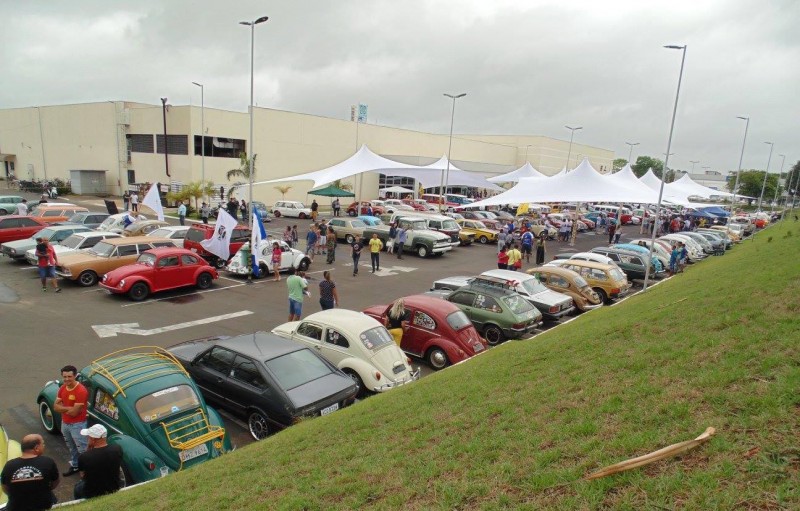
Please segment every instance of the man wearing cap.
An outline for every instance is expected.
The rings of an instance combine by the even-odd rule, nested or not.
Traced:
[[[122,459],[122,448],[118,445],[108,445],[107,440],[107,430],[102,424],[96,424],[88,428],[80,430],[80,434],[88,438],[88,449],[78,458],[78,468],[82,479],[74,486],[74,499],[90,498],[112,493],[118,491],[120,487],[120,470]]]

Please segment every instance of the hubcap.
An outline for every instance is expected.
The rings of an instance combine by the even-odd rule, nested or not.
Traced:
[[[40,405],[40,415],[42,422],[44,426],[47,430],[52,430],[54,426],[54,421],[52,412],[49,407],[47,403],[43,401]]]
[[[268,427],[266,419],[260,414],[255,413],[250,416],[249,421],[249,429],[252,435],[255,439],[260,440],[267,437],[268,431]]]
[[[444,353],[438,350],[432,352],[430,359],[433,366],[437,368],[441,368],[445,366],[447,361],[446,357]]]

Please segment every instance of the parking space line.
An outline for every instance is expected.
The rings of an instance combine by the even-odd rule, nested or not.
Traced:
[[[240,284],[224,287],[199,291],[188,293],[182,295],[146,300],[141,302],[137,302],[123,305],[120,307],[127,307],[140,305],[144,305],[172,299],[181,298],[194,295],[203,294],[220,291],[241,287],[247,285],[243,283]]]

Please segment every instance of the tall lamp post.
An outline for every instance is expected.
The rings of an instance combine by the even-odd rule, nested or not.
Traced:
[[[778,179],[776,183],[776,187],[775,194],[773,202],[773,205],[777,204],[778,195],[780,179],[781,175],[782,175],[785,161],[785,155],[781,154],[778,155],[782,157],[782,161],[779,174],[778,175]],[[771,211],[775,208],[771,207]]]
[[[196,86],[200,87],[201,91],[201,185],[204,192],[202,197],[205,198],[205,188],[206,190],[205,181],[205,135],[204,112],[204,85],[196,82],[191,82]]]
[[[462,93],[455,95],[444,93],[444,96],[452,99],[451,121],[449,139],[446,174],[442,172],[442,184],[440,188],[440,213],[444,205],[444,200],[446,193],[446,189],[449,179],[449,173],[452,142],[452,138],[454,119],[454,113],[456,100],[467,95],[466,93]]]
[[[762,184],[762,188],[759,199],[758,204],[757,211],[760,212],[762,204],[765,188],[768,176],[772,153],[774,148],[774,143],[768,141],[763,143],[770,145],[770,150],[764,179]]]
[[[701,162],[699,160],[695,161],[693,160],[688,161],[692,164],[692,172],[694,175],[695,167],[696,163],[697,163]]]
[[[582,126],[576,127],[564,126],[571,131],[570,141],[569,144],[568,155],[566,163],[566,171],[569,172],[569,162],[571,155],[571,148],[573,141],[574,136],[574,132],[582,129]]]
[[[671,145],[673,135],[678,103],[687,47],[686,45],[681,46],[675,45],[668,45],[663,48],[671,49],[682,50],[682,57],[676,96],[673,111],[666,155],[664,166],[665,172],[668,167]],[[651,236],[651,242],[649,248],[649,255],[647,260],[643,291],[647,291],[650,270],[653,253],[653,247],[655,243],[655,239],[658,228],[657,223],[660,221],[661,207],[665,180],[663,175],[660,184],[659,191],[656,214],[654,221],[653,230]]]
[[[746,120],[746,125],[742,145],[741,153],[733,191],[734,197],[733,199],[734,203],[734,208],[737,201],[736,196],[738,189],[739,183],[739,179],[742,167],[743,157],[749,125],[750,118],[743,116],[737,116],[737,119]]]
[[[627,142],[627,141],[624,143],[630,146],[629,154],[628,163],[631,164],[632,153],[634,146],[636,146],[640,144],[641,143],[636,142],[636,143]]]
[[[528,144],[530,145],[526,145],[525,161],[528,162],[528,153],[529,147],[532,145]]]

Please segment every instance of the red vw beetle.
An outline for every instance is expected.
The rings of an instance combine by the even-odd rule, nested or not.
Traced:
[[[405,311],[402,323],[403,334],[400,346],[403,351],[416,357],[426,359],[430,366],[437,370],[462,361],[484,351],[487,346],[486,342],[479,334],[465,314],[456,305],[432,296],[420,295],[413,295],[402,298]],[[376,305],[362,311],[384,324],[388,325],[388,313],[393,304],[387,305]]]
[[[218,272],[198,255],[189,250],[180,248],[163,247],[145,251],[139,257],[136,263],[120,267],[105,274],[99,285],[116,294],[127,294],[133,301],[141,301],[151,293],[187,286],[196,286],[201,289],[206,289],[210,287],[213,280],[218,278]]]

